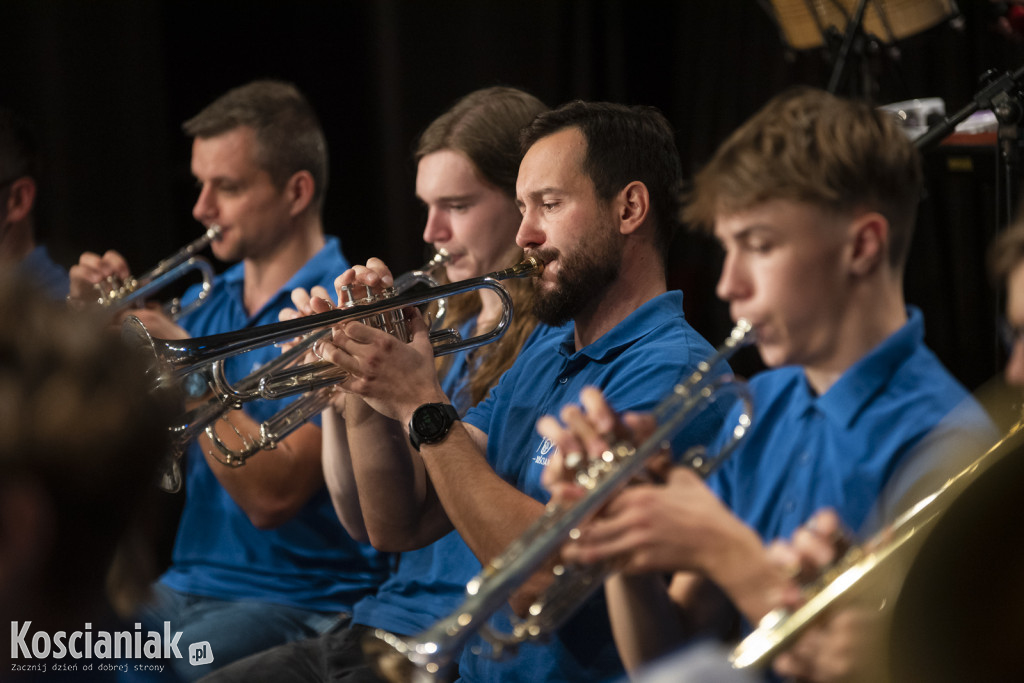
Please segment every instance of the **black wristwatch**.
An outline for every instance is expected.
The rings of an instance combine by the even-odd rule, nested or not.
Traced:
[[[427,403],[418,407],[414,412],[408,425],[410,442],[417,452],[422,444],[431,444],[439,442],[445,438],[454,422],[460,419],[457,411],[452,405],[443,403]]]

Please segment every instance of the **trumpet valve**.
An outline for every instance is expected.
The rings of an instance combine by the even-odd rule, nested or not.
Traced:
[[[93,285],[97,292],[97,303],[101,306],[109,306],[133,290],[137,284],[133,277],[123,281],[115,275],[110,275],[100,282]]]
[[[374,302],[376,298],[371,289],[368,285],[353,283],[339,286],[339,308],[351,308],[355,306]]]

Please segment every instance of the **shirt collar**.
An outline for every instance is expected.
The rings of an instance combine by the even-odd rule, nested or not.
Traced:
[[[807,402],[806,409],[814,407],[846,428],[850,427],[861,412],[877,394],[881,392],[902,364],[924,343],[924,324],[922,312],[917,307],[907,306],[908,319],[905,324],[853,365],[822,396],[814,397],[805,376],[801,384],[801,394]]]
[[[249,319],[256,320],[268,306],[273,305],[278,298],[282,296],[289,297],[292,290],[299,287],[307,289],[319,283],[329,274],[327,269],[336,263],[335,254],[340,254],[340,245],[337,236],[325,236],[325,243],[321,250],[302,266],[267,303]],[[227,269],[219,278],[224,285],[234,287],[240,291],[244,278],[244,262],[238,262]],[[333,275],[341,275],[340,271]]]
[[[622,349],[634,343],[665,323],[667,318],[675,317],[684,318],[682,303],[684,294],[678,289],[664,293],[646,302],[597,340],[577,352],[575,348],[574,325],[568,326],[567,336],[559,346],[559,352],[570,361],[583,357],[593,361],[601,361],[617,353]]]

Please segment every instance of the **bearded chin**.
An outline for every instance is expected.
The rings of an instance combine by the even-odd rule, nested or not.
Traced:
[[[548,292],[536,291],[533,303],[534,315],[542,323],[552,326],[559,326],[567,322],[575,316],[578,307],[577,303],[561,285]]]
[[[577,317],[601,300],[603,293],[618,276],[620,263],[618,258],[588,260],[581,258],[578,253],[568,257],[563,256],[561,266],[554,289],[547,291],[541,291],[539,282],[535,283],[534,314],[540,322],[553,326],[559,326]]]

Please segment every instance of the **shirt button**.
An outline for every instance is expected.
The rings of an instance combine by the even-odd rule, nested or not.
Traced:
[[[784,510],[789,513],[793,512],[796,506],[794,501],[790,500],[784,503]]]
[[[568,378],[564,376],[559,378],[559,383],[564,384],[568,381]]]

